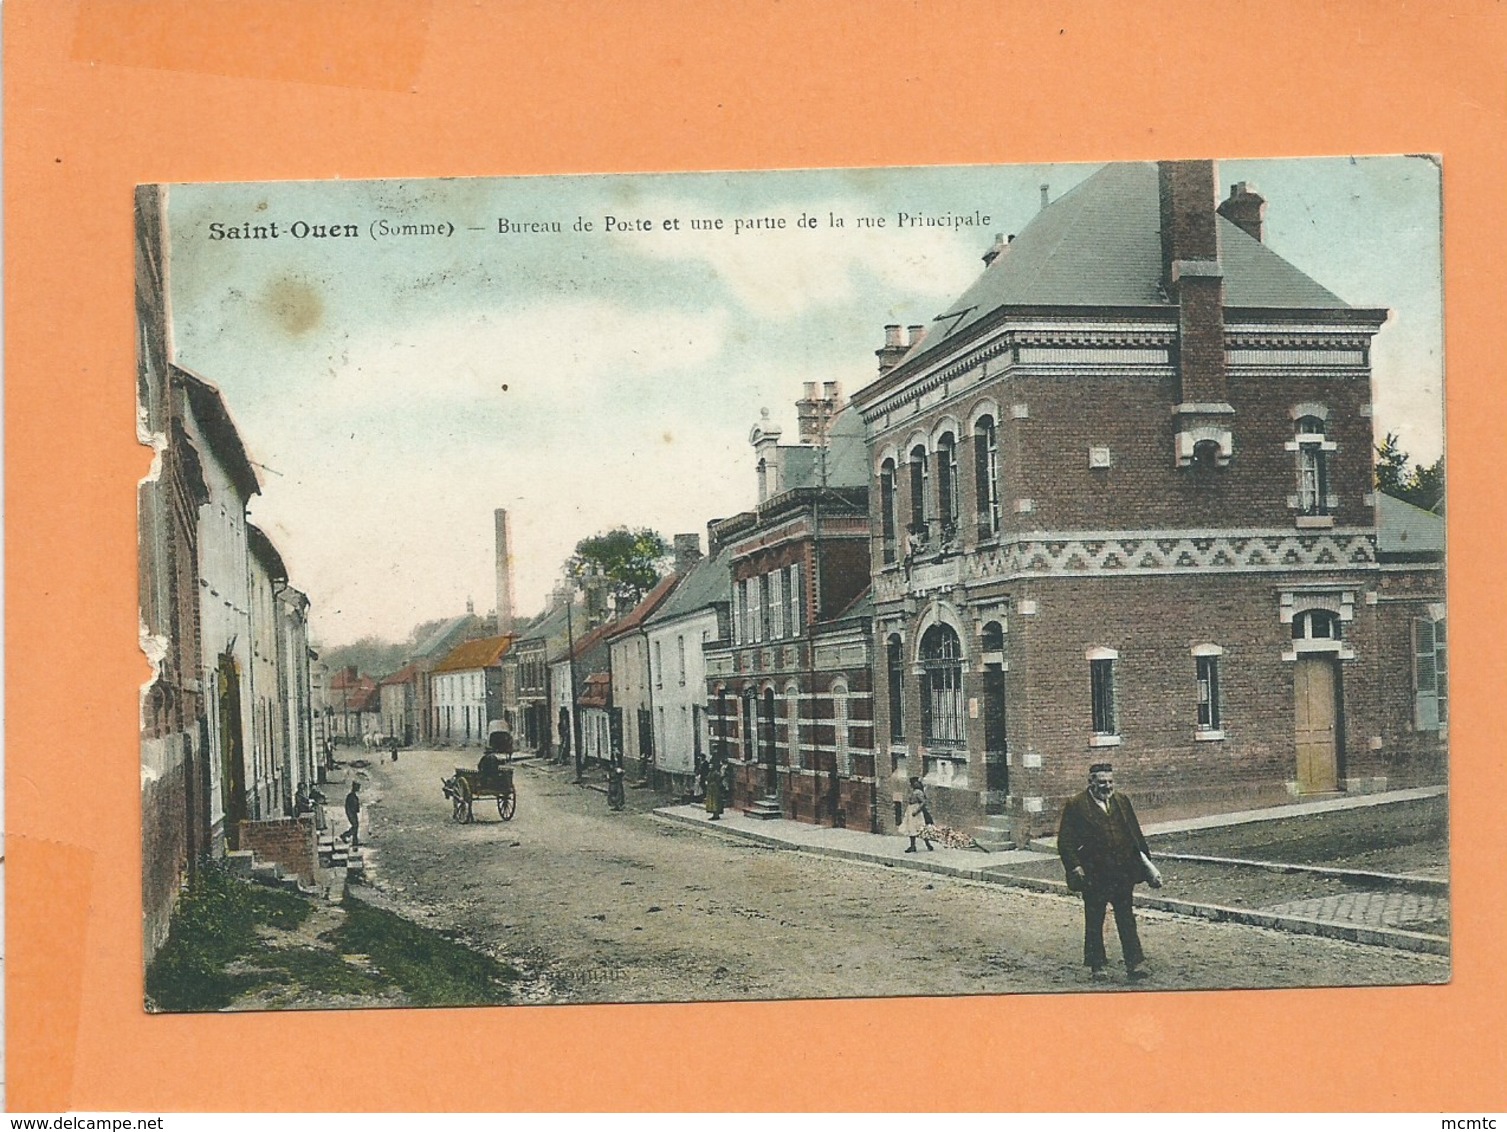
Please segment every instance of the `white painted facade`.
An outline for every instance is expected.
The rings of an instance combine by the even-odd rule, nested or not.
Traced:
[[[232,742],[245,752],[247,732],[245,724],[251,702],[250,663],[251,631],[245,500],[193,411],[192,398],[184,415],[185,432],[199,456],[209,500],[199,511],[198,542],[200,598],[201,668],[209,735],[210,827],[223,836],[227,797],[227,759]],[[221,685],[221,655],[228,657],[224,675],[237,686],[241,711],[239,721],[228,718],[222,708],[226,690]],[[227,725],[237,729],[236,736],[227,735]]]
[[[432,674],[431,681],[433,707],[437,714],[436,739],[456,743],[485,743],[488,721],[488,672],[482,668]]]
[[[669,620],[652,622],[647,629],[649,688],[654,731],[656,769],[669,774],[692,774],[697,753],[705,755],[710,751],[708,726],[705,712],[706,676],[702,644],[717,638],[718,622],[715,610],[708,608]]]
[[[249,613],[251,631],[250,698],[243,718],[247,733],[248,769],[247,788],[251,797],[250,818],[260,820],[282,816],[284,809],[284,719],[278,665],[278,613],[274,583],[265,565],[254,552],[247,558]],[[290,802],[293,788],[289,784],[286,795]]]

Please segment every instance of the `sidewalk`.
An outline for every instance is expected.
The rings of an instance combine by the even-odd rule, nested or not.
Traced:
[[[669,805],[652,811],[657,820],[772,847],[1063,895],[1069,895],[1064,881],[1010,874],[1013,867],[1041,864],[1048,853],[1055,855],[1055,838],[1032,841],[1032,848],[988,853],[978,850],[940,848],[906,853],[907,837],[814,825],[778,818],[754,818],[730,809],[715,823],[701,805]],[[1449,954],[1448,939],[1387,927],[1387,916],[1402,899],[1296,900],[1260,909],[1235,908],[1164,897],[1148,890],[1137,890],[1136,905],[1203,919],[1228,921],[1436,954]],[[1193,829],[1213,829],[1425,798],[1445,793],[1438,787],[1342,798],[1147,825],[1147,837]]]

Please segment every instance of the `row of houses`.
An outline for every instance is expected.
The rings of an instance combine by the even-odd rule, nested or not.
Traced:
[[[177,896],[198,862],[238,846],[249,825],[290,816],[298,782],[315,782],[322,742],[324,676],[308,639],[309,599],[291,583],[286,565],[270,537],[248,520],[247,505],[260,489],[259,478],[218,388],[174,361],[168,314],[165,212],[160,186],[137,189],[138,428],[142,441],[154,447],[153,467],[139,487],[139,575],[142,648],[154,667],[141,701],[141,798],[145,953],[149,959],[165,938]]]
[[[568,591],[517,636],[500,680],[504,708],[532,750],[571,745],[593,759],[616,747],[662,785],[684,783],[699,761],[732,767],[734,805],[758,813],[886,831],[894,825],[887,781],[896,768],[927,781],[936,819],[1001,844],[1046,832],[1092,762],[1113,761],[1151,815],[1193,815],[1338,792],[1373,791],[1445,780],[1448,717],[1443,518],[1375,491],[1371,344],[1390,312],[1349,305],[1266,246],[1264,198],[1240,183],[1221,201],[1214,162],[1110,165],[1043,209],[1018,235],[995,241],[973,286],[928,325],[886,327],[876,378],[847,402],[836,382],[807,383],[794,445],[766,415],[752,431],[758,503],[710,525],[704,558],[696,535],[679,537],[677,569],[636,607],[614,618]]]

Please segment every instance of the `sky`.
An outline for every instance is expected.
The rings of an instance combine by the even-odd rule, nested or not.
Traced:
[[[976,279],[994,235],[1020,232],[1038,210],[1043,183],[1054,200],[1098,169],[1097,164],[395,181],[172,185],[169,193],[170,299],[176,361],[221,388],[263,484],[248,513],[281,550],[293,584],[310,595],[313,638],[327,648],[372,635],[400,641],[417,622],[495,606],[493,509],[509,509],[518,614],[538,612],[578,539],[620,525],[703,535],[708,521],[748,509],[757,498],[750,430],[766,407],[792,442],[802,382],[838,380],[847,395],[873,380],[884,324],[927,324]],[[1266,244],[1350,304],[1393,310],[1373,349],[1376,437],[1396,431],[1415,460],[1432,463],[1443,447],[1439,169],[1424,157],[1219,162],[1220,191],[1246,180],[1268,200]],[[402,226],[436,225],[449,234],[389,235]],[[264,239],[214,238],[262,227]],[[948,223],[900,225],[901,213]]]

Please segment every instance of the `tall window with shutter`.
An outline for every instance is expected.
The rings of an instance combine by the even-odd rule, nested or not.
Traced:
[[[885,460],[880,471],[880,499],[882,546],[882,560],[886,565],[896,561],[896,498],[895,467],[894,460]]]
[[[891,739],[898,741],[904,739],[902,645],[899,635],[893,635],[888,639],[886,652],[887,657],[888,695]]]
[[[927,493],[929,478],[927,452],[923,446],[917,445],[910,454],[910,529],[912,533],[924,536],[926,531],[927,509]]]
[[[1298,465],[1298,494],[1299,510],[1303,515],[1317,516],[1329,514],[1329,483],[1325,421],[1315,416],[1303,416],[1295,423]]]
[[[949,431],[939,439],[937,447],[937,468],[938,514],[941,525],[940,537],[945,543],[955,537],[958,525],[959,497],[958,484],[956,442],[955,437]]]
[[[992,417],[984,416],[975,424],[974,439],[974,456],[977,506],[978,536],[981,541],[996,537],[999,533],[1001,521],[997,481],[998,467],[998,452],[996,426]]]

